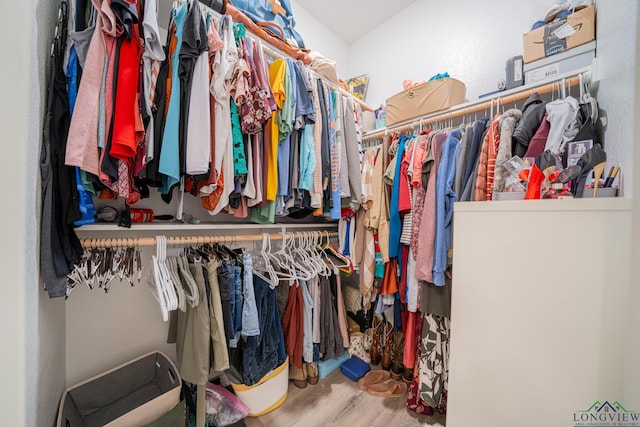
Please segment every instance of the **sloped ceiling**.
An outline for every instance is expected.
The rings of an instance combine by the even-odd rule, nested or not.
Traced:
[[[315,0],[295,0],[291,3],[295,18],[295,7],[299,5],[305,9],[347,44],[350,45],[375,28],[389,18],[405,8],[416,0],[325,0],[321,1]],[[173,1],[169,0],[159,0],[159,6],[160,26],[164,28],[167,24]]]
[[[344,41],[350,45],[375,28],[389,18],[404,9],[416,0],[325,0],[321,1],[315,0],[294,0],[293,11],[295,18],[295,3],[300,5]]]

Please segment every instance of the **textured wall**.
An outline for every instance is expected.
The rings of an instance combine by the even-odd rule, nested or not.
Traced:
[[[337,69],[339,77],[345,80],[353,76],[349,74],[349,58],[350,50],[348,45],[332,32],[309,12],[296,2],[292,1],[292,8],[296,22],[296,28],[303,38],[306,47],[311,50],[320,52],[324,56],[337,62]]]
[[[495,90],[497,81],[504,77],[504,60],[522,52],[522,33],[526,32],[533,22],[545,14],[547,3],[533,0],[519,2],[517,13],[510,0],[488,0],[483,2],[467,3],[462,8],[452,3],[418,1],[351,46],[349,68],[352,75],[369,73],[370,81],[367,103],[374,105],[384,103],[385,99],[402,90],[402,79],[422,80],[436,73],[446,71],[466,84],[468,101],[477,100],[478,95]],[[636,54],[637,0],[613,0],[597,3],[597,47],[599,84],[595,88],[605,120],[605,147],[609,157],[609,163],[622,165],[626,196],[630,197],[632,184],[633,110],[633,92],[635,85],[634,67]]]
[[[29,119],[27,151],[27,178],[27,205],[25,219],[27,223],[26,252],[27,331],[27,357],[29,369],[27,371],[27,426],[46,426],[54,423],[60,397],[65,387],[65,304],[63,300],[50,300],[43,288],[38,269],[38,251],[40,212],[40,190],[39,157],[41,141],[43,112],[46,101],[50,46],[54,31],[57,16],[58,2],[49,0],[31,0],[32,10],[28,27],[32,29],[31,46],[30,51],[35,53],[31,57],[29,77]]]
[[[384,103],[385,99],[401,90],[403,79],[424,80],[434,74],[446,71],[452,76],[464,82],[467,87],[467,99],[474,100],[480,95],[497,89],[497,80],[504,78],[506,59],[522,53],[522,36],[540,16],[544,15],[546,5],[532,0],[519,2],[515,11],[514,2],[507,0],[489,0],[480,2],[437,2],[417,1],[351,46],[349,67],[352,75],[368,73],[371,77],[367,102],[372,105]]]
[[[0,180],[5,184],[3,194],[4,200],[0,234],[2,241],[0,248],[0,270],[2,274],[2,309],[0,313],[0,340],[2,344],[0,376],[0,411],[3,426],[22,426],[26,424],[26,413],[34,408],[27,407],[26,400],[27,393],[32,391],[32,386],[26,384],[27,358],[27,312],[38,310],[31,304],[27,305],[25,292],[27,269],[32,267],[25,262],[25,255],[29,249],[26,242],[27,230],[25,217],[28,209],[27,200],[26,169],[27,159],[29,104],[28,92],[29,82],[28,78],[30,55],[30,22],[31,2],[3,2],[3,12],[0,18],[0,39],[4,40],[5,66],[0,68],[0,126],[2,130],[3,154],[0,160]]]
[[[637,46],[635,41],[638,24],[637,12],[638,8],[637,0],[611,0],[598,3],[597,17],[597,40],[598,72],[600,79],[597,96],[601,110],[606,118],[604,138],[604,143],[608,156],[608,164],[621,164],[624,181],[624,192],[626,197],[631,197],[633,189],[633,176],[634,114],[635,64]]]

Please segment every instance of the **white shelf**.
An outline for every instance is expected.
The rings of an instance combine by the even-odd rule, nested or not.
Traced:
[[[509,96],[524,92],[533,91],[537,88],[556,82],[562,82],[563,79],[567,79],[585,73],[591,72],[591,66],[578,69],[529,84],[516,87],[509,90],[502,91],[471,101],[453,106],[448,109],[438,111],[393,124],[392,126],[388,127],[391,130],[435,117],[442,116],[446,116],[447,114],[462,110],[481,104],[499,99],[505,99],[505,110],[510,101],[506,100]],[[371,135],[375,135],[387,131],[387,126],[363,133],[363,138]]]
[[[570,199],[548,200],[526,200],[504,201],[470,202],[458,202],[454,204],[454,212],[562,212],[573,211],[577,212],[612,211],[630,211],[632,207],[632,199],[621,197],[612,197],[608,198],[584,198]]]
[[[245,231],[265,229],[272,230],[281,230],[284,226],[287,230],[296,229],[334,229],[338,227],[338,222],[310,223],[263,224],[229,223],[214,223],[186,224],[174,222],[168,222],[164,223],[134,223],[131,228],[120,227],[115,224],[100,224],[86,225],[76,229],[77,234],[85,234],[95,232],[109,232],[120,233],[143,232],[166,232],[221,231],[231,232],[238,231]]]

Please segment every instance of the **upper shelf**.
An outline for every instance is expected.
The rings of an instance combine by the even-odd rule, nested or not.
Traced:
[[[155,223],[134,223],[131,228],[120,227],[112,223],[103,223],[90,225],[86,225],[76,229],[77,234],[96,232],[130,233],[138,231],[142,232],[147,231],[153,232],[200,231],[218,231],[235,232],[243,230],[256,230],[260,229],[271,230],[279,230],[283,228],[289,230],[294,229],[298,230],[303,229],[334,229],[338,226],[338,222],[298,223],[262,224],[230,223],[213,223],[185,224],[177,222],[159,222]]]
[[[554,200],[525,200],[503,201],[469,202],[459,202],[454,204],[454,212],[564,212],[573,211],[577,212],[612,211],[631,211],[632,207],[632,199],[623,197],[611,197],[609,198],[585,198]]]
[[[526,99],[529,95],[535,91],[543,93],[549,93],[557,89],[558,91],[562,90],[562,82],[575,78],[576,83],[579,75],[590,75],[591,67],[584,67],[578,69],[527,85],[520,86],[512,89],[496,93],[478,100],[456,105],[448,109],[435,112],[404,121],[385,128],[376,129],[363,134],[364,138],[370,137],[384,133],[391,130],[398,131],[412,128],[416,124],[422,121],[433,121],[441,119],[448,119],[480,111],[486,109],[497,107],[504,107],[506,110],[508,104],[516,102],[517,100]],[[544,92],[539,89],[546,88]],[[557,87],[554,83],[558,83]]]

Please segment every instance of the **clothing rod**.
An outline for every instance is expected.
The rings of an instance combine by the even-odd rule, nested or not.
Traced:
[[[305,65],[306,70],[310,73],[317,78],[321,79],[326,85],[339,92],[344,96],[350,97],[356,102],[360,104],[363,110],[369,111],[371,112],[375,111],[374,108],[365,103],[364,102],[342,88],[327,80],[321,76],[312,69]],[[260,41],[263,45],[262,46],[264,51],[267,52],[271,51],[271,53],[275,55],[283,58],[287,58],[288,56],[280,50],[275,47],[266,41],[261,39]]]
[[[232,243],[262,241],[264,235],[260,234],[255,234],[251,235],[225,235],[203,236],[189,236],[167,237],[167,245],[182,246],[200,245],[213,243],[232,244]],[[156,237],[142,237],[140,238],[89,238],[81,239],[81,244],[85,249],[102,248],[135,247],[152,247],[156,245]],[[308,231],[306,235],[317,233],[321,236],[331,238],[338,237],[338,232]],[[281,233],[267,234],[272,241],[282,240],[283,236],[282,232]],[[286,234],[294,238],[304,237],[306,232],[291,232]]]
[[[543,85],[504,96],[492,98],[491,100],[477,103],[476,104],[452,109],[446,112],[435,113],[415,118],[412,122],[396,126],[392,126],[374,133],[363,136],[363,141],[365,140],[378,138],[392,132],[399,132],[411,130],[418,124],[424,125],[443,120],[448,120],[461,117],[467,115],[517,102],[528,98],[535,92],[542,95],[562,90],[563,81],[566,88],[580,85],[580,74],[572,77],[559,80]]]
[[[350,97],[361,106],[363,110],[373,112],[375,109],[356,97],[351,93],[343,89],[334,83],[329,81],[305,65],[305,68],[316,77],[322,80],[325,84],[333,89],[339,91],[344,96]],[[247,34],[253,39],[257,41],[258,39],[262,45],[263,51],[268,49],[281,58],[292,58],[281,50],[271,44],[267,41],[262,39],[257,35],[247,29]],[[208,6],[200,2],[199,1],[200,6],[219,18],[223,16]]]

